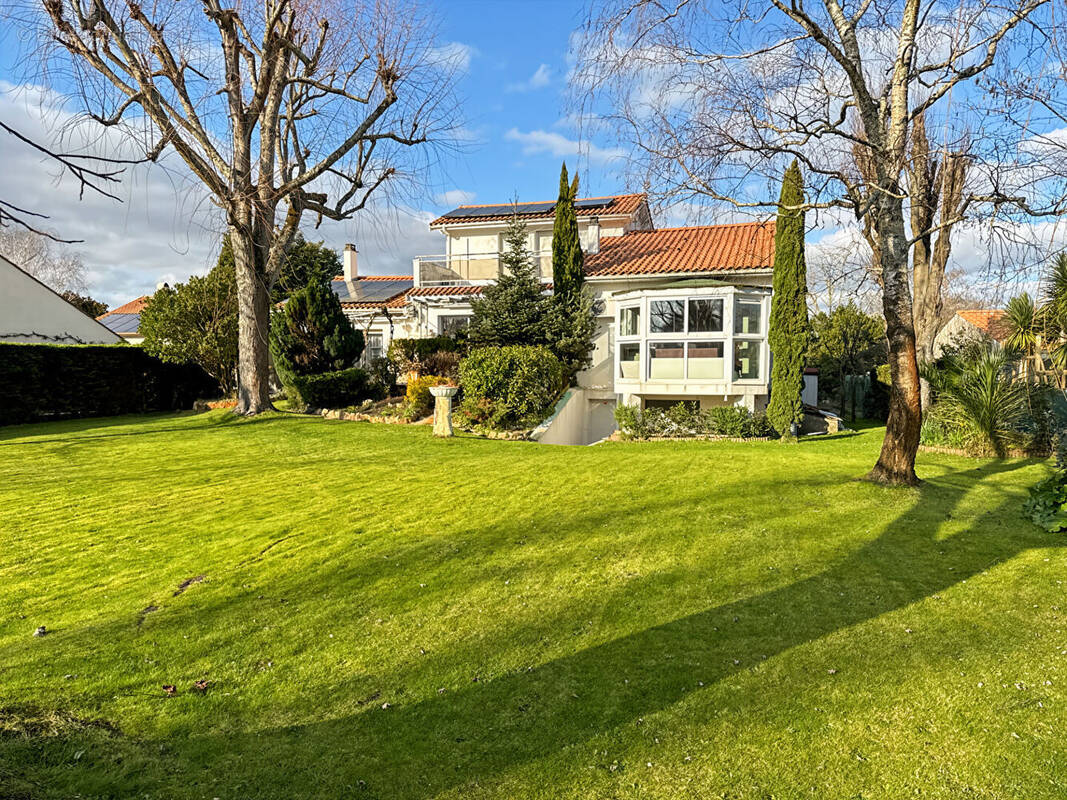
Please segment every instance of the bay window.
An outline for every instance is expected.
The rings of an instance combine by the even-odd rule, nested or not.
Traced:
[[[684,379],[684,345],[680,342],[649,342],[649,380],[677,380]]]
[[[684,331],[684,321],[685,305],[682,299],[676,300],[655,300],[650,302],[649,307],[650,316],[649,321],[649,332],[653,334],[662,333],[678,333]]]
[[[734,363],[733,380],[751,380],[760,378],[759,358],[761,342],[757,340],[738,339],[734,341]]]

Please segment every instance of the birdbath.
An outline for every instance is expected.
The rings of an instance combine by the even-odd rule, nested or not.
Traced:
[[[452,399],[458,392],[459,386],[431,386],[430,391],[435,399],[433,435],[443,437],[453,437],[452,416]]]

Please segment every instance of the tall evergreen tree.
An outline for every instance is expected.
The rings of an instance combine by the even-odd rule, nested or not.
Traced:
[[[556,205],[552,244],[552,261],[554,293],[564,304],[570,304],[578,299],[584,280],[584,257],[580,244],[578,225],[574,204],[578,192],[579,178],[576,173],[572,182],[568,182],[568,171],[564,161],[561,169],[559,195]]]
[[[804,360],[811,338],[807,309],[806,266],[804,248],[804,213],[799,207],[804,201],[802,177],[798,163],[795,159],[784,175],[776,222],[772,304],[769,325],[769,343],[773,358],[770,400],[767,411],[768,420],[784,439],[790,438],[791,425],[800,423],[803,417],[802,400]]]
[[[550,317],[552,300],[543,294],[534,258],[527,245],[527,226],[517,217],[513,217],[504,233],[505,249],[501,255],[502,273],[496,282],[485,287],[482,299],[472,299],[473,317],[468,331],[470,340],[474,345],[493,346],[546,344],[546,320]]]

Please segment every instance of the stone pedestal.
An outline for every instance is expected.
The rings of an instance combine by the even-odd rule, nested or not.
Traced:
[[[458,386],[434,386],[429,389],[435,399],[433,432],[434,436],[449,437],[453,435],[452,418],[452,399],[458,392]]]

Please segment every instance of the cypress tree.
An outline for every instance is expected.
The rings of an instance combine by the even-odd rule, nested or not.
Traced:
[[[798,163],[795,159],[784,175],[780,197],[776,224],[771,313],[769,323],[769,343],[773,358],[770,401],[767,410],[767,418],[785,440],[790,438],[790,428],[793,423],[799,424],[803,418],[802,399],[804,363],[810,340],[810,330],[807,311],[806,266],[804,248],[804,212],[798,208],[804,201],[802,177]]]
[[[564,161],[561,169],[559,195],[556,205],[552,244],[552,260],[554,295],[564,304],[569,305],[579,297],[584,280],[584,256],[581,249],[577,218],[574,206],[579,184],[578,174],[574,176],[573,182],[569,182],[567,168]]]

